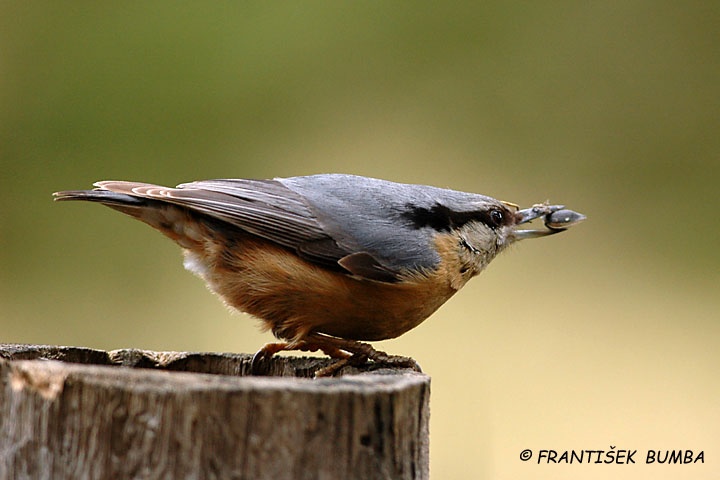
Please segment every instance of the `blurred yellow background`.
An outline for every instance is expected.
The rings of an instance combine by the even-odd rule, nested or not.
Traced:
[[[50,195],[55,190],[85,188],[100,179],[131,179],[173,185],[188,180],[229,177],[265,178],[328,172],[344,172],[484,193],[525,206],[548,199],[587,214],[588,221],[559,236],[524,242],[504,255],[424,324],[399,339],[377,344],[389,352],[414,356],[432,377],[431,470],[433,479],[617,478],[692,479],[720,478],[720,324],[718,194],[720,175],[720,3],[711,1],[641,2],[120,2],[1,2],[0,12],[0,341],[116,348],[253,352],[272,337],[243,315],[231,314],[181,265],[179,248],[146,226],[95,204],[53,204]],[[610,449],[638,449],[635,465],[547,465],[518,459],[522,449]],[[704,450],[704,465],[644,465],[646,450]]]

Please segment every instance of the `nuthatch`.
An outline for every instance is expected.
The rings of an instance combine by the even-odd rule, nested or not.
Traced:
[[[81,200],[99,202],[151,225],[184,248],[184,267],[203,278],[209,286],[227,305],[258,317],[281,342],[268,344],[255,355],[254,366],[282,350],[321,350],[332,357],[342,359],[337,365],[364,360],[404,364],[410,359],[388,355],[360,342],[394,338],[417,326],[488,265],[495,256],[517,240],[553,234],[585,219],[583,215],[556,205],[538,204],[520,211],[515,205],[486,196],[423,185],[412,185],[344,174],[326,174],[268,180],[227,179],[190,182],[171,188],[138,182],[98,181],[94,190],[62,191],[54,194],[56,200]],[[547,230],[520,230],[517,226],[543,216]]]

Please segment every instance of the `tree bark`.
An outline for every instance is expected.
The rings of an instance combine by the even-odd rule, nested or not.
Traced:
[[[328,360],[320,358],[278,357],[272,360],[270,377],[249,377],[251,355],[122,350],[107,352],[83,348],[16,345],[0,345],[0,478],[71,479],[428,479],[429,377],[409,370],[346,369],[341,377],[311,380],[306,377]]]

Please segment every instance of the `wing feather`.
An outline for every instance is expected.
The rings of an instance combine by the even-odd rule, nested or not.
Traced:
[[[358,262],[339,263],[342,259],[355,254],[363,253],[341,246],[326,230],[317,217],[315,212],[302,195],[288,188],[279,181],[269,180],[230,179],[199,181],[181,184],[173,188],[138,182],[110,181],[96,182],[96,188],[178,205],[227,223],[265,239],[294,250],[299,256],[324,267],[350,272],[363,277],[383,281],[395,281],[393,273],[387,269],[377,269],[377,275],[372,268],[351,268]]]
[[[175,188],[132,182],[105,181],[96,183],[98,188],[169,203],[185,207],[197,212],[220,220],[287,247],[296,248],[299,243],[329,238],[300,195],[274,181],[236,179],[238,180],[222,180],[200,181],[182,184]]]

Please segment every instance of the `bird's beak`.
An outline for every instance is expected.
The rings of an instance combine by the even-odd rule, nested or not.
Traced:
[[[529,238],[535,238],[554,234],[563,231],[572,226],[586,219],[585,215],[567,209],[562,205],[537,204],[527,209],[518,210],[516,214],[518,219],[516,225],[524,224],[541,217],[544,218],[545,229],[526,230],[522,229],[514,229],[514,235],[517,241]]]

